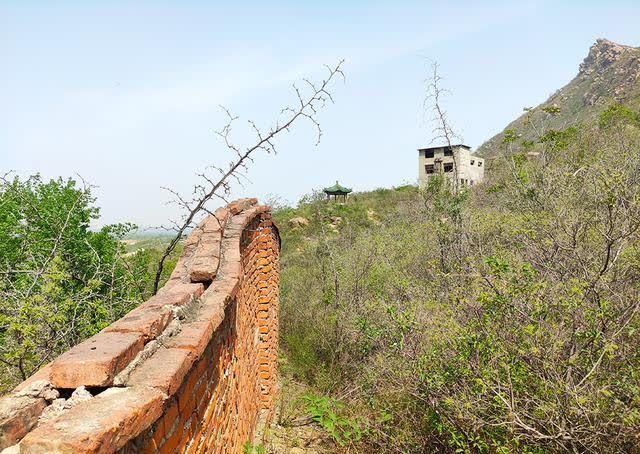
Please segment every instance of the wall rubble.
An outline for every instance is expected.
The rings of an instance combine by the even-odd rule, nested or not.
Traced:
[[[198,452],[241,453],[244,442],[251,441],[258,420],[271,417],[276,389],[276,375],[279,285],[279,235],[267,206],[257,205],[257,199],[240,199],[218,210],[203,221],[185,240],[184,250],[169,280],[157,294],[99,333],[67,351],[17,387],[11,394],[0,399],[0,447],[16,453]],[[66,408],[61,397],[80,387],[85,387],[95,396]],[[53,408],[62,409],[51,417]],[[44,411],[48,417],[39,419]]]

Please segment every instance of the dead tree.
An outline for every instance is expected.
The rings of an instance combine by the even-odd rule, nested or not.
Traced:
[[[441,86],[442,78],[439,73],[439,66],[437,62],[431,62],[431,74],[429,78],[425,80],[427,87],[424,105],[425,110],[430,109],[433,115],[431,119],[435,125],[432,131],[433,137],[431,143],[438,141],[444,141],[453,153],[452,143],[452,139],[459,137],[452,128],[448,120],[447,113],[444,109],[442,102],[442,96],[449,92]],[[453,169],[454,175],[452,188],[455,194],[459,191],[458,170],[455,154],[453,154]]]
[[[251,119],[248,122],[256,137],[256,142],[244,148],[233,143],[230,136],[233,123],[239,118],[223,107],[228,117],[228,121],[222,129],[216,132],[222,139],[226,148],[234,154],[234,158],[226,167],[210,166],[218,175],[216,179],[204,173],[198,174],[202,181],[194,187],[191,199],[187,200],[176,191],[165,187],[174,197],[173,202],[180,206],[185,213],[179,222],[174,221],[170,230],[174,231],[175,235],[165,249],[158,263],[154,283],[154,294],[157,292],[165,261],[201,213],[209,213],[207,205],[214,197],[226,202],[233,182],[241,184],[249,165],[253,160],[252,155],[260,150],[269,154],[276,154],[275,138],[283,132],[289,132],[291,127],[300,120],[305,119],[313,124],[317,132],[316,145],[320,142],[322,130],[317,118],[318,110],[322,108],[329,102],[334,103],[329,87],[337,77],[345,78],[342,68],[344,60],[340,60],[334,67],[326,66],[329,75],[320,83],[315,83],[308,79],[303,80],[304,84],[303,89],[293,85],[297,100],[295,105],[282,108],[280,114],[285,116],[267,131],[261,130]]]

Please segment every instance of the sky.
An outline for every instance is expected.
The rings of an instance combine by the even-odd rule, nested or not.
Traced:
[[[282,108],[296,101],[291,85],[306,77],[320,82],[326,75],[326,67],[344,59],[344,77],[330,87],[335,101],[317,113],[324,134],[318,146],[312,124],[302,121],[276,140],[278,155],[258,155],[249,168],[244,186],[235,186],[231,197],[251,196],[295,205],[301,196],[339,182],[358,191],[417,182],[417,148],[433,144],[431,114],[423,106],[431,62],[437,61],[447,95],[443,101],[452,125],[465,143],[475,148],[501,130],[527,106],[537,105],[574,77],[591,44],[600,36],[625,45],[640,46],[640,2],[634,1],[385,1],[232,1],[0,1],[0,171],[25,176],[39,173],[46,178],[67,177],[80,178],[95,186],[96,205],[102,209],[98,225],[131,221],[142,227],[160,226],[180,215],[164,186],[188,195],[201,173],[212,165],[226,165],[233,157],[215,133],[226,123],[222,105],[238,116],[231,137],[240,148],[253,145],[256,140],[247,123],[250,119],[265,131],[279,119]]]

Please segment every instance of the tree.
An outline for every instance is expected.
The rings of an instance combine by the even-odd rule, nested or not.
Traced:
[[[128,224],[107,225],[96,231],[90,230],[90,223],[100,216],[90,189],[84,182],[80,185],[72,179],[43,181],[39,174],[22,180],[7,174],[0,178],[0,359],[3,369],[0,392],[5,391],[17,382],[26,378],[44,364],[66,349],[98,331],[130,310],[145,296],[137,282],[142,276],[133,276],[127,263],[123,258],[124,247],[119,240],[135,226]]]
[[[449,91],[442,87],[442,77],[439,71],[439,66],[437,62],[432,62],[430,78],[426,79],[427,89],[426,96],[423,103],[425,110],[428,108],[432,111],[433,116],[431,120],[434,124],[432,131],[433,137],[431,143],[438,141],[444,142],[450,150],[454,150],[452,140],[459,137],[453,129],[449,121],[448,116],[443,104],[443,97]],[[457,160],[456,161],[455,152],[452,156],[453,162],[453,171],[454,177],[451,186],[455,194],[459,191],[459,184]]]

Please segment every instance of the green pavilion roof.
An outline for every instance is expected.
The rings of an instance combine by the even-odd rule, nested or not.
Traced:
[[[327,188],[322,189],[325,193],[333,195],[334,194],[347,194],[353,191],[351,190],[353,189],[347,188],[342,186],[336,181],[335,185]]]

